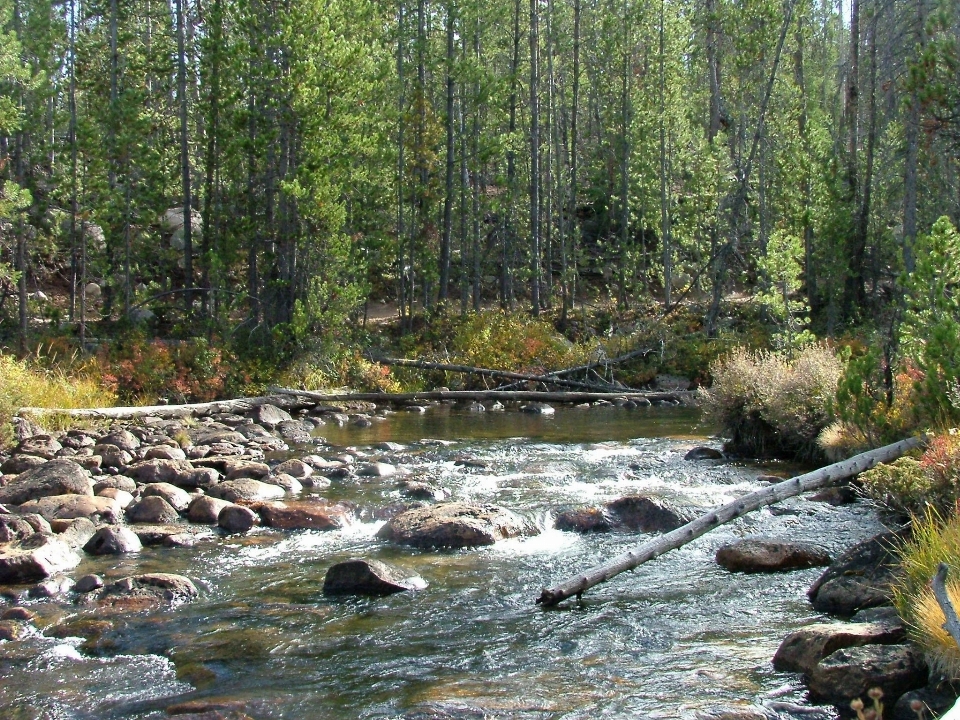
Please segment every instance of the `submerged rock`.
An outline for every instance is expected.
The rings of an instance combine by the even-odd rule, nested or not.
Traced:
[[[690,450],[685,454],[684,459],[688,461],[709,460],[719,460],[724,459],[724,454],[719,450],[704,446],[699,446]]]
[[[439,547],[460,548],[490,545],[507,538],[538,534],[537,528],[524,519],[505,509],[491,504],[475,505],[454,502],[406,511],[393,518],[376,533],[379,538],[420,548],[435,548]]]
[[[788,542],[758,538],[747,538],[731,544],[721,546],[716,553],[716,562],[727,570],[745,572],[771,572],[806,568],[829,565],[831,558],[826,550],[810,543]]]
[[[166,573],[150,573],[124,578],[105,587],[97,599],[97,604],[103,608],[134,611],[145,609],[164,603],[187,601],[197,597],[199,593],[193,582],[185,576]]]
[[[570,531],[582,533],[595,532],[608,532],[614,527],[608,514],[601,508],[592,507],[590,508],[578,508],[561,511],[557,515],[554,523],[556,528],[563,531]]]
[[[127,527],[119,526],[109,526],[100,529],[84,546],[84,551],[93,555],[105,555],[138,552],[142,549],[142,544],[137,534]]]
[[[330,530],[340,529],[352,522],[353,512],[345,505],[305,501],[303,502],[284,502],[264,503],[257,506],[257,510],[265,525],[278,529],[295,530],[299,529]]]
[[[409,577],[400,569],[379,561],[359,558],[352,558],[332,566],[326,573],[323,589],[324,594],[331,595],[341,594],[382,596],[404,591],[425,588],[426,584],[419,576]]]
[[[612,516],[617,524],[632,530],[638,530],[645,533],[666,532],[679,528],[691,520],[692,516],[674,507],[668,502],[660,498],[639,495],[622,497],[607,504],[606,509]]]

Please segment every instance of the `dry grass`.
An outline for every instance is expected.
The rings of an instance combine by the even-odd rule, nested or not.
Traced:
[[[712,365],[713,385],[709,390],[702,391],[703,406],[709,417],[720,424],[725,434],[730,437],[729,450],[756,457],[795,457],[808,460],[819,459],[820,449],[816,442],[817,436],[832,420],[830,408],[843,367],[833,350],[823,345],[812,345],[805,348],[792,360],[779,353],[749,351],[741,347]]]
[[[956,607],[960,607],[960,518],[954,517],[944,521],[934,511],[929,511],[922,517],[915,517],[913,539],[898,549],[901,562],[901,572],[893,590],[894,603],[904,621],[912,639],[923,649],[929,662],[938,670],[952,678],[960,678],[960,649],[943,628],[944,617],[933,595],[930,583],[940,563],[945,562],[950,568],[947,584],[948,594]]]
[[[101,385],[91,368],[81,365],[68,369],[51,369],[40,367],[37,363],[21,360],[9,355],[0,354],[0,447],[12,439],[11,419],[20,407],[67,408],[104,407],[116,404],[116,396]],[[56,419],[44,417],[44,423],[49,425]]]

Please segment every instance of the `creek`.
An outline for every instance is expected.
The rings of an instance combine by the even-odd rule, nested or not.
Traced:
[[[198,600],[158,612],[112,616],[98,641],[49,636],[56,624],[96,616],[95,610],[48,602],[29,602],[40,630],[20,642],[0,644],[0,717],[12,719],[164,718],[169,705],[191,699],[241,700],[252,718],[521,718],[525,719],[696,718],[716,707],[773,707],[768,717],[792,717],[788,705],[804,699],[798,676],[774,672],[769,661],[787,632],[819,619],[804,595],[820,569],[769,575],[732,574],[718,567],[712,557],[720,545],[751,534],[818,542],[835,555],[882,529],[873,511],[861,503],[838,508],[799,497],[757,512],[590,591],[581,602],[545,611],[533,604],[541,589],[646,539],[630,531],[583,535],[553,529],[551,512],[567,507],[600,504],[631,493],[658,494],[694,511],[714,507],[763,486],[757,476],[774,471],[787,475],[794,467],[682,459],[689,447],[710,441],[694,410],[681,408],[624,410],[616,408],[560,409],[552,417],[507,413],[466,413],[442,406],[420,413],[399,412],[368,428],[324,426],[316,432],[335,448],[351,447],[377,458],[373,445],[388,440],[406,447],[386,458],[419,479],[450,490],[455,500],[497,503],[533,519],[543,530],[538,536],[462,551],[420,551],[387,544],[374,536],[382,522],[365,519],[337,532],[258,530],[250,534],[205,540],[190,548],[150,548],[122,559],[87,558],[72,576],[96,572],[108,578],[146,572],[173,572],[191,577],[201,590]],[[326,598],[321,591],[327,567],[353,556],[381,559],[423,577],[427,589],[380,598]],[[402,501],[394,479],[335,481],[323,496],[368,508]],[[827,708],[795,717],[836,717]],[[485,467],[456,465],[466,457]]]

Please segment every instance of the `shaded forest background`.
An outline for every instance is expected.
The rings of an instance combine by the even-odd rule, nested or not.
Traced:
[[[0,218],[0,334],[10,348],[55,333],[86,345],[133,330],[169,338],[203,337],[241,352],[290,359],[322,338],[350,336],[374,299],[395,308],[401,336],[437,314],[473,314],[491,306],[549,315],[562,331],[587,303],[604,302],[620,314],[697,303],[697,331],[711,339],[722,332],[734,298],[758,301],[776,342],[788,345],[805,332],[836,336],[856,326],[893,327],[902,305],[899,277],[915,268],[914,243],[942,215],[960,221],[960,19],[951,0],[398,0],[0,0]]]

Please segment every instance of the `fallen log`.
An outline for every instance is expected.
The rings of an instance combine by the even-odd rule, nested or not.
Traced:
[[[318,403],[355,400],[383,403],[409,403],[450,400],[463,401],[483,401],[496,400],[510,402],[539,402],[580,403],[614,399],[635,400],[645,399],[654,402],[664,402],[686,404],[694,404],[696,396],[695,391],[655,392],[612,390],[604,392],[572,391],[508,391],[496,389],[471,391],[461,391],[445,390],[404,393],[326,393],[275,387],[270,387],[270,392],[278,394],[288,394],[306,397]]]
[[[193,417],[221,413],[243,413],[266,404],[271,404],[286,409],[293,409],[310,406],[315,403],[298,400],[289,393],[275,395],[198,403],[175,405],[131,406],[76,409],[24,407],[18,409],[17,414],[38,416],[63,415],[70,417],[100,419],[128,419],[147,416],[155,416],[165,418]]]
[[[405,404],[443,400],[482,401],[580,403],[614,399],[635,400],[645,399],[654,402],[694,404],[695,393],[686,391],[674,392],[548,392],[526,391],[431,391],[407,393],[323,393],[283,388],[270,388],[271,395],[265,396],[190,404],[71,409],[30,407],[20,407],[16,414],[37,416],[62,415],[70,417],[98,419],[129,419],[147,416],[166,418],[197,417],[225,412],[243,413],[265,404],[272,404],[285,409],[295,409],[314,406],[318,403],[360,401],[386,404],[393,403]]]
[[[941,562],[938,567],[938,571],[931,582],[935,598],[945,617],[944,629],[946,629],[955,642],[960,646],[960,621],[949,595],[946,585],[948,570],[947,564]]]
[[[375,361],[385,365],[470,374],[500,379],[543,383],[560,387],[574,388],[583,390],[610,391],[630,390],[630,388],[618,388],[598,384],[559,378],[547,378],[541,375],[504,371],[464,365],[440,363],[426,361],[397,358],[376,358]]]
[[[687,544],[711,530],[755,510],[811,490],[817,489],[858,474],[882,462],[889,462],[922,444],[923,438],[913,437],[856,456],[751,493],[706,514],[675,530],[648,541],[614,558],[608,562],[565,580],[555,587],[543,590],[536,602],[547,608],[575,595],[579,598],[586,590],[672,550]]]

